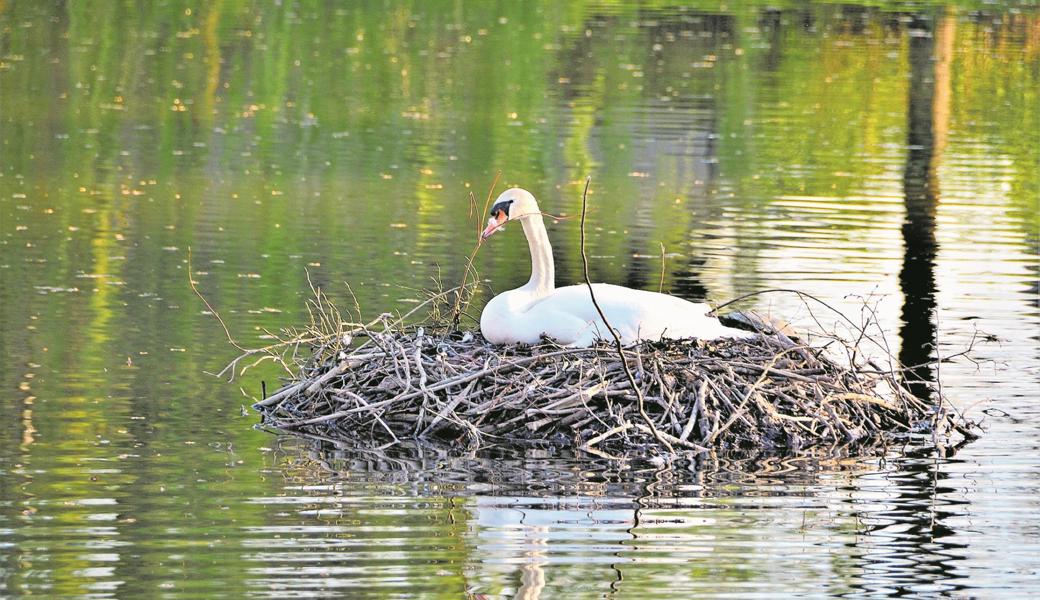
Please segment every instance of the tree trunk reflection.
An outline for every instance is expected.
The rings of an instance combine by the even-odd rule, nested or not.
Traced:
[[[939,27],[935,28],[930,17],[916,15],[910,26],[909,58],[910,76],[908,107],[908,150],[904,172],[904,190],[906,215],[902,230],[904,245],[904,257],[899,279],[903,297],[900,361],[906,365],[921,365],[931,360],[936,330],[934,315],[936,300],[935,261],[938,247],[935,232],[936,221],[935,216],[940,192],[937,171],[948,131],[953,33],[957,22],[950,15],[942,19]],[[918,397],[928,398],[933,377],[930,366],[917,366],[912,369],[910,387]]]

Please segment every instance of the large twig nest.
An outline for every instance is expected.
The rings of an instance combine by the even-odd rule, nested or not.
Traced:
[[[286,386],[256,404],[267,426],[335,439],[383,445],[414,438],[468,446],[531,443],[573,446],[600,453],[664,445],[677,449],[739,448],[770,452],[797,453],[812,450],[867,452],[901,441],[916,440],[942,447],[973,436],[969,426],[952,411],[914,397],[903,383],[901,371],[881,369],[874,363],[841,365],[822,350],[797,342],[750,314],[739,319],[766,332],[752,339],[736,340],[648,342],[623,350],[645,404],[646,419],[637,412],[638,396],[624,372],[618,352],[607,344],[591,348],[563,348],[550,342],[530,347],[492,346],[475,333],[448,333],[440,327],[404,328],[385,322],[325,341]]]

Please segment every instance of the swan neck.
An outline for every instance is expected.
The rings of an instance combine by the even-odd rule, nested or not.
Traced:
[[[522,219],[522,224],[529,246],[532,262],[532,271],[530,280],[525,287],[537,293],[548,293],[554,290],[555,285],[554,261],[551,247],[541,214],[536,214]]]

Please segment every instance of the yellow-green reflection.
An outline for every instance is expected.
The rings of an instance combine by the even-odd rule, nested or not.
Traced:
[[[424,2],[341,6],[317,2],[224,2],[0,2],[0,369],[0,404],[7,414],[0,449],[0,523],[5,594],[183,594],[276,589],[280,577],[315,575],[292,570],[292,552],[267,556],[282,531],[307,520],[269,500],[292,494],[278,468],[263,472],[261,447],[274,443],[239,413],[248,398],[209,377],[233,352],[187,286],[186,249],[192,247],[195,278],[241,340],[252,344],[268,329],[301,322],[307,274],[346,306],[348,281],[369,315],[403,306],[439,271],[447,283],[456,282],[474,241],[467,194],[479,199],[499,169],[505,183],[530,187],[552,214],[576,215],[584,175],[593,175],[591,251],[596,279],[657,289],[660,243],[667,248],[664,288],[694,299],[720,299],[771,285],[805,288],[831,299],[877,291],[895,298],[881,316],[889,331],[898,331],[906,212],[910,106],[927,95],[933,138],[925,171],[932,231],[931,306],[950,312],[943,344],[954,345],[978,318],[1003,340],[998,359],[1018,369],[985,394],[1016,405],[1035,382],[1035,294],[1040,146],[1040,19],[1032,7],[940,2],[911,10],[904,5],[698,4],[681,10],[663,2],[514,3]],[[458,597],[466,571],[452,560],[479,562],[480,531],[469,496],[437,513],[428,538],[468,537],[442,545],[432,565],[401,551],[402,576],[415,581],[443,569],[451,583],[445,597]],[[512,227],[483,248],[478,266],[497,290],[526,280],[526,248]],[[577,226],[567,220],[550,225],[561,284],[579,280]],[[361,512],[341,527],[391,525],[396,517]],[[747,559],[726,574],[758,582],[769,575]],[[741,520],[715,506],[716,530],[739,535]],[[677,571],[659,565],[630,579],[660,585]],[[253,396],[272,370],[239,381]],[[971,399],[979,392],[966,377],[953,382]],[[406,528],[427,517],[403,507]],[[682,571],[691,581],[711,576],[698,568]],[[766,538],[751,536],[741,543],[759,549]],[[934,76],[914,78],[914,60]],[[370,580],[387,582],[393,574],[376,570]],[[861,565],[852,550],[835,558]]]

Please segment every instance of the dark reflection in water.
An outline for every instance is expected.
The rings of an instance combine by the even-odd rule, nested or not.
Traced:
[[[934,270],[937,251],[935,231],[938,188],[936,168],[937,160],[942,151],[936,140],[936,119],[944,119],[948,112],[948,106],[937,107],[936,102],[948,102],[949,94],[936,88],[949,85],[949,48],[941,47],[944,41],[952,40],[944,28],[946,20],[940,26],[941,37],[934,34],[934,15],[913,15],[909,30],[909,92],[907,114],[907,159],[903,177],[906,213],[902,229],[904,248],[903,263],[899,278],[903,299],[900,334],[902,342],[899,358],[904,365],[913,366],[910,386],[919,397],[928,398],[933,377],[930,366],[926,364],[934,354],[936,329],[935,319],[936,289]],[[936,64],[933,60],[937,57],[948,62]],[[945,127],[945,121],[938,126]]]
[[[286,448],[284,468],[292,479],[310,482],[310,490],[296,502],[307,507],[307,495],[320,504],[325,518],[360,519],[356,527],[363,530],[391,514],[401,493],[417,494],[419,504],[450,507],[452,526],[470,552],[461,558],[466,593],[529,598],[600,594],[628,596],[643,590],[658,577],[657,560],[680,561],[710,581],[672,576],[667,583],[670,594],[699,594],[723,585],[735,593],[775,586],[824,594],[858,596],[958,591],[956,564],[966,544],[954,542],[954,531],[946,522],[964,509],[962,501],[949,499],[941,464],[928,456],[900,455],[879,468],[876,461],[834,463],[810,459],[758,461],[706,456],[657,466],[637,460],[620,463],[562,455],[549,451],[460,456],[437,453],[433,448],[396,448],[391,455],[300,442]],[[333,557],[314,550],[310,538],[298,536],[260,569],[278,572],[281,564],[351,564],[351,553],[342,552]],[[827,582],[808,582],[813,562],[832,573]],[[839,558],[819,536],[823,533],[846,546]],[[743,548],[769,540],[749,556]],[[760,492],[747,495],[746,486],[754,485]],[[292,580],[278,582],[291,591]]]
[[[863,558],[866,573],[863,590],[871,595],[904,595],[917,593],[925,589],[946,593],[962,589],[964,576],[958,574],[957,564],[968,544],[956,540],[956,529],[947,523],[968,509],[968,501],[951,494],[957,488],[948,485],[951,476],[933,456],[911,454],[897,458],[892,470],[884,475],[892,491],[891,505],[873,512],[867,511],[858,516],[865,526],[864,534],[872,540],[871,551]]]

